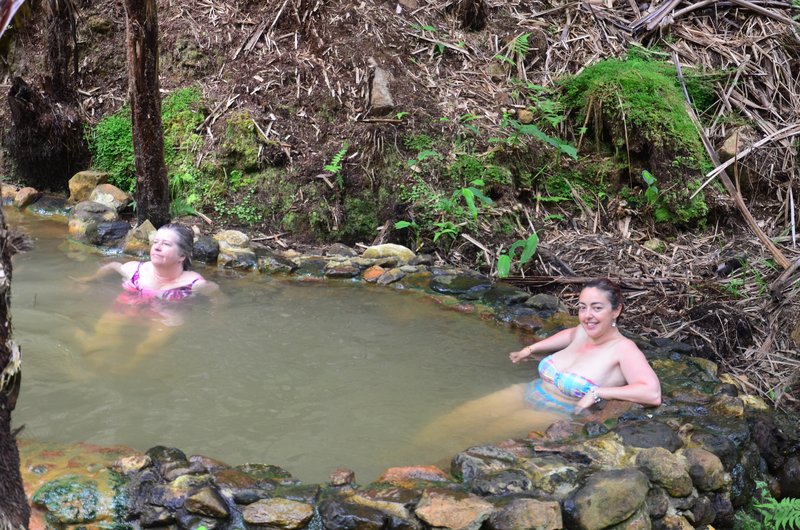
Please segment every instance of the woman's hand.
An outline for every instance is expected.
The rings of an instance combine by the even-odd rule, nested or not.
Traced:
[[[532,353],[532,347],[526,347],[520,350],[510,353],[509,357],[511,361],[515,364],[523,361],[527,359]]]
[[[574,414],[578,415],[587,409],[591,408],[596,403],[593,395],[587,392],[577,403],[575,406]]]

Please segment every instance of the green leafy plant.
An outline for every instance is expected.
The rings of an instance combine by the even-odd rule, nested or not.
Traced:
[[[508,52],[505,54],[499,54],[495,56],[495,58],[513,65],[516,65],[519,60],[524,60],[525,57],[530,50],[529,38],[531,34],[529,33],[524,33],[517,36],[508,46]]]
[[[509,275],[513,258],[517,250],[521,248],[522,252],[518,261],[518,267],[526,264],[534,255],[538,247],[539,239],[538,234],[534,232],[526,240],[518,240],[509,247],[508,251],[499,255],[496,268],[498,277],[504,278]]]
[[[474,220],[478,218],[478,209],[475,201],[477,199],[483,204],[487,206],[493,206],[493,201],[482,192],[483,191],[477,187],[482,187],[486,184],[481,179],[477,179],[470,182],[470,185],[455,191],[451,200],[454,201],[459,197],[463,197],[467,205],[469,211]]]
[[[323,167],[324,171],[331,173],[336,179],[339,190],[342,190],[344,185],[342,171],[342,162],[349,148],[349,144],[346,140],[342,145],[342,148],[334,155],[329,163]]]
[[[450,221],[442,221],[434,224],[437,229],[434,234],[433,241],[437,242],[439,238],[445,235],[450,236],[453,240],[458,236],[459,232],[458,226]]]
[[[421,243],[420,228],[416,222],[412,221],[403,220],[395,222],[395,229],[409,229],[414,235],[415,246],[416,250],[420,249],[422,245]]]
[[[644,194],[645,199],[647,204],[651,206],[655,205],[658,198],[659,192],[658,188],[656,186],[656,178],[647,170],[643,170],[642,177],[647,187]]]
[[[765,528],[770,529],[781,530],[800,529],[800,499],[794,498],[785,498],[778,501],[771,495],[767,487],[766,483],[759,481],[755,483],[759,490],[760,502],[754,504],[753,507],[762,517]]]
[[[503,115],[502,125],[510,130],[510,134],[504,138],[493,138],[489,139],[489,143],[503,143],[511,147],[516,147],[520,145],[522,138],[529,137],[549,145],[555,148],[559,154],[564,154],[577,161],[577,149],[567,142],[556,137],[551,136],[544,132],[536,125],[532,123],[528,124],[523,124],[516,120],[512,119],[506,114]]]
[[[412,168],[419,166],[421,162],[425,161],[426,159],[433,158],[440,160],[444,157],[437,151],[428,149],[422,150],[424,151],[419,152],[416,158],[408,160],[407,165]]]

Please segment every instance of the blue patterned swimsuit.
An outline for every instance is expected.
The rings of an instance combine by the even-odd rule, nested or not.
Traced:
[[[551,355],[541,360],[539,366],[539,374],[540,378],[533,381],[525,386],[525,400],[532,408],[566,414],[570,414],[574,409],[574,402],[564,400],[552,395],[543,385],[542,381],[549,383],[558,389],[560,393],[569,398],[581,398],[593,388],[599,386],[587,378],[571,372],[560,372],[554,363]]]

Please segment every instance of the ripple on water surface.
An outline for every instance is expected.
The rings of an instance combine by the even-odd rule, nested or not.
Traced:
[[[279,465],[306,481],[324,481],[331,470],[341,466],[353,468],[360,483],[372,480],[388,466],[431,463],[450,456],[453,448],[491,441],[478,429],[466,439],[445,443],[414,443],[414,437],[426,424],[464,403],[530,378],[536,365],[513,366],[507,360],[507,352],[520,347],[519,339],[498,325],[449,311],[415,293],[397,293],[389,289],[338,282],[298,283],[258,275],[230,278],[209,267],[199,272],[219,283],[229,302],[220,308],[194,302],[187,304],[184,324],[175,328],[167,343],[130,364],[136,344],[140,344],[150,326],[133,323],[114,332],[113,339],[102,352],[87,353],[76,335],[89,334],[120,291],[118,278],[102,280],[83,290],[69,279],[92,273],[108,257],[65,243],[65,224],[8,212],[10,225],[20,225],[36,239],[34,250],[14,257],[13,314],[16,340],[22,345],[25,377],[14,423],[26,425],[25,436],[52,441],[128,445],[143,451],[156,444],[177,446],[188,453],[201,453],[234,464],[257,461]]]

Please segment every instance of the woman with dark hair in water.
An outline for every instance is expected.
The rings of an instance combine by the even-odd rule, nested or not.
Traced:
[[[612,399],[636,402],[648,406],[658,406],[661,402],[660,384],[657,376],[636,344],[621,334],[617,326],[617,320],[622,310],[622,294],[618,285],[607,279],[598,279],[587,283],[581,291],[578,307],[579,325],[562,331],[548,338],[510,354],[511,361],[515,363],[521,362],[535,353],[546,353],[555,352],[541,360],[539,364],[539,379],[527,384],[525,388],[525,401],[534,408],[555,402],[567,408],[572,405],[577,413],[604,399]]]
[[[458,433],[474,439],[474,432],[482,432],[488,441],[544,428],[555,421],[586,410],[602,400],[623,400],[656,407],[661,403],[660,382],[644,355],[634,342],[621,334],[617,326],[617,320],[623,308],[621,291],[618,285],[605,278],[586,283],[580,294],[578,309],[579,324],[510,354],[511,361],[517,363],[527,360],[535,354],[550,354],[539,361],[539,378],[528,383],[518,384],[485,397],[466,403],[428,426],[418,440],[427,443],[448,437],[457,449]]]

